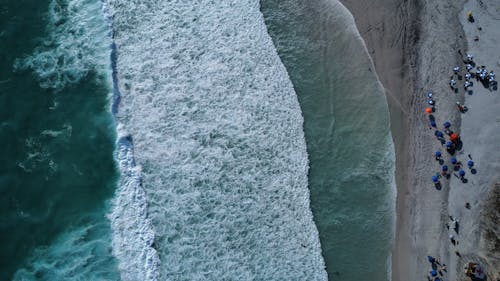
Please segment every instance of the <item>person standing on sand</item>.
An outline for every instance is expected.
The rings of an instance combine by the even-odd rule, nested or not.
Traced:
[[[449,237],[451,242],[454,246],[458,243],[457,242],[455,239],[454,235],[450,234]]]
[[[433,264],[437,261],[436,260],[435,258],[431,256],[427,256],[428,260],[431,264]]]
[[[452,79],[451,79],[449,84],[450,84],[451,89],[454,90],[456,87],[456,80]]]
[[[471,54],[467,53],[466,56],[467,62],[469,62],[469,63],[473,62],[473,56]]]

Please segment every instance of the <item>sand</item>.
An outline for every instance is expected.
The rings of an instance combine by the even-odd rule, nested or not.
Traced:
[[[498,252],[494,252],[494,240],[498,238],[498,209],[498,186],[494,189],[494,184],[499,182],[500,140],[499,92],[491,92],[475,82],[473,96],[465,95],[460,83],[459,93],[453,93],[448,85],[453,66],[463,64],[457,51],[461,49],[465,53],[468,47],[478,63],[500,71],[500,52],[494,51],[500,42],[499,0],[470,1],[464,9],[464,2],[453,0],[425,0],[417,1],[376,0],[368,4],[353,0],[343,0],[344,5],[350,10],[374,60],[377,71],[386,90],[391,112],[391,120],[397,155],[397,181],[398,189],[396,238],[393,254],[393,281],[425,280],[430,268],[426,255],[436,256],[449,267],[444,280],[464,280],[463,265],[468,261],[479,261],[485,264],[492,280],[498,276]],[[469,153],[476,162],[478,173],[474,175],[467,174],[468,183],[464,184],[453,176],[448,180],[441,179],[442,190],[435,190],[430,177],[441,169],[433,157],[434,150],[444,150],[434,136],[424,112],[427,91],[434,91],[437,104],[435,115],[439,129],[445,120],[452,122],[452,129],[461,134],[464,144],[463,150],[456,156],[465,164]],[[449,220],[449,214],[461,220],[459,234],[454,234],[460,243],[453,247],[448,237],[450,231],[444,226]],[[465,10],[473,10],[477,15],[477,21],[474,25],[465,23]],[[466,103],[470,110],[462,116],[455,107],[456,100]],[[470,211],[464,207],[465,201],[472,204]],[[478,42],[472,41],[475,35],[481,36]],[[477,25],[481,25],[483,29],[478,35]],[[461,258],[455,255],[455,251],[461,252]]]
[[[495,189],[494,185],[500,183],[500,91],[492,91],[474,80],[473,93],[465,95],[465,103],[470,110],[462,116],[461,129],[465,152],[459,153],[458,157],[467,160],[469,153],[476,164],[477,174],[467,174],[468,183],[464,184],[454,176],[451,182],[449,198],[449,213],[461,219],[461,230],[458,236],[460,244],[456,248],[461,254],[462,258],[451,255],[450,265],[454,266],[450,272],[451,279],[458,279],[462,276],[465,263],[472,261],[478,261],[484,264],[489,272],[489,280],[498,280],[500,276],[500,249],[489,248],[489,240],[496,239],[496,243],[500,242],[500,230],[498,209],[500,205],[486,205],[487,201],[499,202],[499,185]],[[474,60],[479,66],[484,65],[487,69],[500,72],[500,8],[500,0],[483,0],[481,1],[468,1],[461,13],[459,18],[465,32],[468,46],[468,52],[474,55]],[[466,16],[467,11],[472,11],[476,21],[472,23],[467,21]],[[494,217],[487,217],[492,212],[492,208],[496,208],[496,223]],[[466,201],[472,205],[470,211],[463,207]],[[474,41],[475,36],[479,37],[479,41]],[[493,236],[488,238],[489,230]]]

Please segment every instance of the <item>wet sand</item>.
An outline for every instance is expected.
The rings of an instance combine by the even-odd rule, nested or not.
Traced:
[[[498,239],[498,229],[494,228],[495,217],[498,223],[498,211],[492,210],[498,201],[498,192],[494,192],[494,183],[498,182],[500,141],[498,105],[498,92],[487,96],[476,82],[477,95],[464,97],[463,80],[459,81],[461,91],[453,94],[448,85],[453,66],[459,65],[463,66],[462,59],[457,50],[465,51],[476,34],[466,29],[467,39],[461,24],[465,19],[464,2],[453,0],[434,1],[426,0],[417,1],[377,0],[368,4],[353,0],[342,0],[344,4],[353,14],[375,64],[378,75],[385,87],[390,107],[393,136],[396,145],[397,161],[396,177],[398,186],[396,238],[393,253],[393,280],[425,280],[430,268],[426,257],[431,254],[450,266],[445,276],[448,280],[460,280],[465,277],[462,267],[466,261],[477,260],[487,264],[492,272],[497,267],[498,255],[492,252],[493,239]],[[426,105],[426,92],[434,92],[437,105],[435,116],[439,130],[445,120],[450,121],[454,131],[462,134],[464,148],[457,157],[464,162],[471,151],[475,160],[480,161],[482,173],[477,174],[465,185],[452,175],[451,180],[441,180],[442,190],[435,190],[430,177],[441,169],[433,157],[434,150],[444,150],[434,136],[424,112]],[[482,38],[489,38],[491,47],[470,46],[471,52],[477,52],[495,60],[487,63],[496,70],[500,69],[498,54],[494,54],[494,44],[499,45],[500,35],[493,33],[500,28],[500,22],[494,17],[500,14],[498,4],[493,0],[470,1],[468,9],[484,9],[483,14],[478,14],[484,22]],[[445,225],[449,220],[449,214],[458,217],[467,231],[457,235],[459,242],[458,247],[451,245]],[[455,105],[456,101],[470,103],[473,108],[462,118]],[[473,206],[468,213],[464,206],[465,197]],[[457,258],[455,251],[463,252],[462,258]],[[484,107],[484,103],[492,105]]]

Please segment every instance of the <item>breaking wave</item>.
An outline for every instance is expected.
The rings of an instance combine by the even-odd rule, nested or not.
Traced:
[[[123,182],[117,193],[115,212],[111,216],[115,231],[113,245],[119,259],[122,279],[166,280],[326,280],[317,231],[312,219],[307,186],[308,164],[300,110],[292,85],[268,35],[257,1],[198,1],[194,3],[182,1],[135,1],[107,0],[106,4],[112,22],[117,54],[115,82],[121,94],[116,116],[121,130],[128,132],[122,140],[131,143],[133,137],[133,155],[138,168],[129,169],[130,181]],[[120,148],[121,167],[135,167],[130,144]],[[137,270],[129,263],[144,265],[145,270]],[[133,251],[135,260],[130,260],[126,251]],[[129,215],[127,205],[137,211]],[[127,244],[135,247],[119,252]],[[121,222],[131,223],[121,227]]]

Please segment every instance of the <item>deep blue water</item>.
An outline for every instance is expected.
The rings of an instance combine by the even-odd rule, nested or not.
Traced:
[[[2,44],[0,51],[0,142],[0,227],[0,280],[66,280],[70,279],[101,280],[118,280],[115,258],[111,255],[110,226],[106,217],[107,201],[113,194],[118,175],[113,157],[115,136],[113,120],[109,107],[109,85],[96,69],[89,68],[80,78],[61,67],[70,57],[54,53],[55,62],[35,60],[39,64],[45,63],[53,69],[49,75],[74,75],[70,83],[52,83],[55,78],[47,78],[36,71],[37,65],[21,67],[17,66],[30,57],[37,57],[42,51],[49,55],[60,43],[48,28],[64,25],[67,5],[61,1],[33,0],[29,1],[5,0],[0,2],[0,40]],[[55,5],[59,16],[56,25],[51,24]],[[52,79],[50,83],[43,79]]]

